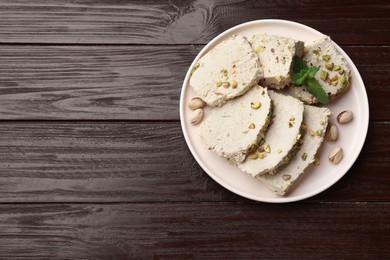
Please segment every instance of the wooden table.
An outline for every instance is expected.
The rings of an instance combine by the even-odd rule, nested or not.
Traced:
[[[390,259],[390,6],[388,1],[278,1],[227,1],[223,0],[147,1],[1,0],[0,8],[0,258],[75,259],[216,259],[281,258]],[[270,18],[291,20],[305,24],[331,36],[348,54],[356,64],[365,82],[370,101],[370,127],[365,145],[355,165],[336,185],[314,197],[297,203],[285,204],[270,204],[251,201],[235,195],[214,182],[197,164],[184,141],[179,120],[179,97],[184,76],[194,57],[209,40],[230,27],[247,21]]]

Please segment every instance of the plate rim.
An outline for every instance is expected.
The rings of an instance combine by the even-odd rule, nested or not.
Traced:
[[[359,71],[354,63],[341,47],[336,42],[332,41],[338,50],[352,67],[351,68],[358,76],[353,79],[358,81],[363,87],[363,97],[365,105],[364,106],[367,117],[363,118],[364,124],[360,125],[362,129],[364,125],[363,133],[364,137],[359,140],[358,148],[352,155],[353,160],[349,161],[346,167],[346,171],[319,189],[294,197],[283,196],[272,198],[261,197],[242,192],[226,183],[212,172],[197,155],[188,135],[187,131],[187,127],[184,121],[184,104],[186,88],[189,83],[190,74],[190,70],[204,53],[207,51],[208,47],[212,45],[233,31],[241,27],[250,26],[258,24],[263,24],[276,23],[287,24],[311,31],[317,34],[324,35],[324,34],[315,29],[300,23],[292,21],[280,19],[261,19],[247,22],[237,25],[220,33],[205,45],[195,58],[188,69],[182,85],[180,99],[180,121],[183,134],[187,145],[196,161],[207,174],[210,177],[220,185],[231,192],[248,199],[261,202],[272,203],[288,203],[303,200],[318,195],[332,186],[347,174],[356,161],[361,152],[366,140],[369,126],[369,106],[368,97],[365,85]]]

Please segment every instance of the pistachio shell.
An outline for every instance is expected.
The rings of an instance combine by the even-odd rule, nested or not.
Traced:
[[[203,108],[206,104],[202,99],[198,97],[195,97],[191,99],[188,105],[190,109],[195,110],[199,108]]]
[[[337,125],[334,124],[330,125],[327,131],[327,136],[326,134],[327,140],[332,141],[333,141],[337,140],[338,136],[338,129]]]
[[[204,113],[202,108],[199,108],[193,111],[191,116],[190,118],[190,122],[195,125],[200,123],[202,121]]]
[[[353,119],[353,115],[352,111],[346,110],[344,111],[342,111],[337,117],[337,121],[341,124],[347,123],[351,121]]]
[[[335,164],[338,164],[341,160],[343,157],[343,150],[340,146],[336,147],[330,152],[329,157],[328,157],[331,162]]]

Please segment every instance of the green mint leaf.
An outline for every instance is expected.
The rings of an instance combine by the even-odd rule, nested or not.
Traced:
[[[294,73],[292,76],[292,80],[295,85],[302,85],[304,82],[307,76],[307,71],[303,70],[298,73]]]
[[[307,72],[307,77],[310,78],[314,78],[314,76],[319,69],[319,67],[313,66],[309,68]]]
[[[319,102],[326,105],[329,101],[328,95],[325,92],[322,86],[314,77],[320,67],[313,66],[309,67],[304,60],[294,55],[292,63],[292,80],[295,85],[305,85],[308,92],[314,96]]]
[[[308,78],[306,82],[306,87],[309,93],[311,93],[319,102],[323,104],[327,104],[329,101],[328,95],[326,93],[323,89],[321,84],[314,78]]]
[[[305,61],[298,57],[299,56],[294,56],[292,62],[292,70],[294,74],[297,73],[301,72],[303,70],[305,71],[309,69],[309,68],[305,62]]]
[[[304,84],[305,80],[308,78],[314,78],[315,73],[319,70],[319,67],[318,67],[312,66],[314,67],[311,67],[307,70],[302,70],[298,73],[294,73],[292,77],[293,82],[297,85],[301,85]]]

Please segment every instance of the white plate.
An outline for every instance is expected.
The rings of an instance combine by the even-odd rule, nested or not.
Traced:
[[[337,47],[352,69],[352,87],[338,99],[327,106],[333,113],[331,122],[336,122],[336,116],[345,109],[352,110],[354,114],[353,122],[343,125],[339,125],[339,139],[335,142],[324,142],[319,153],[321,162],[319,166],[310,166],[299,184],[287,197],[279,196],[264,186],[261,182],[242,172],[234,166],[229,165],[224,160],[205,148],[198,132],[198,126],[194,126],[189,123],[190,110],[187,105],[189,101],[195,94],[189,84],[190,73],[191,69],[196,63],[198,59],[220,42],[235,34],[240,34],[249,37],[256,33],[265,33],[289,37],[307,42],[313,41],[321,37],[322,33],[304,25],[298,23],[282,20],[259,20],[239,25],[228,30],[219,35],[206,45],[196,57],[186,75],[182,88],[180,104],[180,114],[182,129],[187,143],[194,157],[207,174],[222,186],[237,194],[250,199],[266,202],[279,203],[297,201],[313,196],[327,189],[340,179],[351,167],[357,158],[363,146],[367,134],[369,118],[369,110],[367,94],[361,77],[355,65],[343,50],[338,45]],[[330,163],[327,157],[332,148],[338,145],[344,148],[344,158],[337,166]],[[210,113],[210,108],[206,108],[205,114]]]

